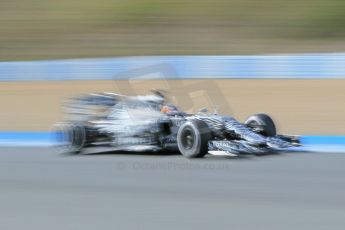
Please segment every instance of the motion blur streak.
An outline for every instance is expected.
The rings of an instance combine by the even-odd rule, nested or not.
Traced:
[[[345,80],[341,79],[337,80],[252,80],[213,80],[224,96],[227,104],[219,108],[220,112],[236,116],[239,120],[244,121],[251,113],[266,112],[270,114],[276,119],[279,130],[284,133],[310,135],[345,135],[345,104],[345,96],[344,92]],[[124,85],[122,81],[63,81],[61,82],[34,82],[0,83],[0,105],[2,109],[0,116],[0,130],[35,131],[46,131],[51,129],[52,124],[62,118],[61,104],[62,100],[85,93],[106,91],[111,92],[121,92],[119,86]],[[210,112],[214,110],[202,94],[188,94],[191,92],[185,92],[183,87],[170,92],[170,96],[182,94],[189,95],[193,102],[190,106],[185,100],[179,100],[178,104],[181,109],[196,112],[203,107],[209,107]],[[145,94],[152,88],[161,88],[169,90],[169,83],[174,81],[153,80],[147,81],[132,82],[132,87],[137,94]],[[183,80],[181,85],[193,85],[200,81],[194,80]]]
[[[345,2],[341,0],[225,0],[175,0],[171,1],[159,0],[58,0],[27,0],[23,1],[1,0],[0,5],[0,60],[46,59],[133,55],[216,54],[290,53],[305,52],[335,52],[344,51],[344,38],[345,34],[344,17]]]
[[[91,229],[167,229],[284,229],[327,229],[342,230],[345,223],[345,201],[343,193],[345,186],[343,178],[345,174],[345,155],[333,153],[313,154],[303,153],[239,159],[219,158],[214,157],[190,161],[178,155],[138,155],[114,154],[86,156],[59,156],[50,149],[40,148],[0,148],[1,156],[0,179],[1,229],[20,229],[24,228],[29,230],[44,229],[60,230]]]
[[[307,54],[233,55],[220,55],[182,56],[178,55],[168,56],[151,56],[129,57],[68,59],[56,60],[16,61],[4,62],[0,62],[0,81],[43,81],[82,80],[123,80],[136,78],[149,80],[150,79],[206,79],[210,78],[233,79],[242,78],[249,79],[342,79],[345,75],[345,53],[311,53]]]
[[[345,71],[344,67],[345,41],[345,0],[96,0],[0,0],[0,144],[8,141],[12,147],[0,147],[0,230],[37,230],[154,229],[277,230],[314,230],[318,229],[343,230],[345,225],[345,159],[343,138],[345,134]],[[331,136],[332,145],[311,146],[324,153],[312,153],[305,151],[271,155],[231,157],[207,156],[203,159],[188,160],[179,155],[164,153],[128,153],[120,152],[109,154],[69,155],[58,154],[50,147],[18,147],[20,142],[11,138],[22,132],[32,146],[51,140],[46,135],[54,123],[63,119],[61,103],[68,98],[88,93],[105,91],[130,95],[144,95],[152,88],[168,90],[170,100],[184,111],[193,113],[204,107],[234,117],[243,122],[249,114],[269,113],[277,123],[279,133],[300,134],[305,142],[310,144],[310,136]],[[155,64],[167,64],[161,61],[162,56],[174,59],[167,72],[146,72]],[[202,62],[210,54],[219,58]],[[217,77],[238,77],[241,79],[217,79]],[[163,80],[152,80],[157,75],[163,75]],[[34,133],[31,140],[24,132]],[[257,77],[260,79],[243,79],[242,77]],[[135,80],[127,77],[136,73]],[[291,55],[304,57],[291,59]],[[151,80],[141,79],[148,76]]]

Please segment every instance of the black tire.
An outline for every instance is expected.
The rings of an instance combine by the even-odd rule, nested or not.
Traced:
[[[57,142],[57,144],[56,149],[61,153],[74,153],[76,154],[80,152],[85,145],[86,139],[86,131],[84,126],[80,124],[74,124],[66,122],[64,123],[59,123],[54,126],[54,131]]]
[[[245,125],[254,130],[265,136],[274,136],[277,134],[276,127],[273,120],[272,119],[269,115],[265,114],[256,114],[251,116],[245,121]]]
[[[207,124],[202,121],[196,120],[192,120],[185,123],[179,128],[177,136],[177,140],[178,148],[182,155],[189,158],[197,158],[204,157],[208,152],[208,142],[211,138],[211,131]]]

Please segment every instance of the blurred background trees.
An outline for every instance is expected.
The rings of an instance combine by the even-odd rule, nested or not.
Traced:
[[[345,52],[345,0],[340,0],[0,0],[0,60],[22,60],[91,57],[132,55],[161,55],[244,54],[305,52]]]

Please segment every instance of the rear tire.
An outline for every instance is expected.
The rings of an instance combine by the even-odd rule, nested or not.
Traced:
[[[208,152],[208,142],[211,138],[211,131],[207,124],[202,121],[196,120],[191,120],[183,124],[179,129],[177,136],[177,142],[178,148],[182,155],[188,158],[197,158],[204,157]]]
[[[63,153],[74,153],[76,154],[80,152],[85,145],[86,139],[86,131],[84,126],[80,124],[74,124],[72,123],[66,122],[64,123],[59,123],[54,126],[54,131],[57,142],[56,149],[57,147],[58,152]]]
[[[272,119],[269,115],[265,114],[256,114],[251,116],[245,121],[245,125],[250,128],[259,133],[265,136],[274,136],[277,134],[276,127],[273,120]]]

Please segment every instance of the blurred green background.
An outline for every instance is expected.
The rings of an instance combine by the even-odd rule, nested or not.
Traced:
[[[247,54],[270,53],[313,52],[345,52],[345,0],[339,0],[159,0],[0,0],[0,60],[21,60],[90,57],[134,55],[166,55],[189,54]]]

